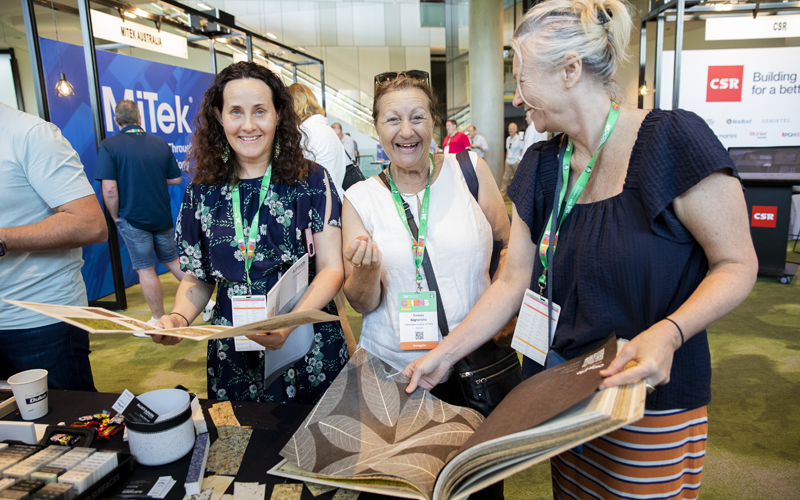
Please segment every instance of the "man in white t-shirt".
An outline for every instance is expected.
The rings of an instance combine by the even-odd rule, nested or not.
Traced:
[[[15,373],[36,368],[48,370],[49,389],[95,390],[89,359],[89,342],[87,332],[44,315],[6,303],[3,299],[87,307],[86,290],[81,273],[83,246],[107,241],[106,222],[92,186],[88,182],[78,155],[57,127],[36,117],[0,104],[0,232],[0,379],[6,379]]]
[[[529,146],[538,142],[545,141],[548,139],[547,133],[540,133],[536,130],[535,125],[531,117],[531,113],[529,110],[526,114],[526,121],[528,125],[524,135],[523,146],[520,156],[520,161],[524,156]]]
[[[504,196],[514,174],[519,164],[523,142],[517,133],[517,125],[513,122],[508,125],[509,136],[506,139],[506,149],[507,151],[503,178],[500,191],[503,196]]]
[[[488,143],[484,137],[477,134],[476,128],[472,125],[470,125],[467,130],[467,135],[470,141],[470,149],[475,152],[479,156],[483,158],[485,153],[489,148]]]
[[[343,145],[345,150],[351,161],[355,161],[355,145],[353,140],[350,136],[343,133],[342,127],[340,123],[337,122],[331,125],[331,129],[332,128]]]

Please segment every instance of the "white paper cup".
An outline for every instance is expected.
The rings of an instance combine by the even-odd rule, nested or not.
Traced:
[[[48,394],[47,379],[48,371],[43,369],[33,369],[18,373],[8,378],[7,382],[11,385],[14,396],[21,415],[24,420],[34,420],[44,416],[48,413]]]

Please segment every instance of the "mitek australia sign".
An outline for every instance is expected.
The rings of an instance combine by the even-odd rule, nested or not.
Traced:
[[[159,30],[155,28],[137,23],[114,16],[91,10],[93,33],[95,37],[161,53],[183,58],[188,58],[188,51],[186,38]]]
[[[725,147],[800,146],[800,46],[756,49],[688,50],[682,52],[680,108],[695,112],[706,121]],[[655,92],[657,101],[654,107],[671,109],[674,51],[664,51],[663,78]]]

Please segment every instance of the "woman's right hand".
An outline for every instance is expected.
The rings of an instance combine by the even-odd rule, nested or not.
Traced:
[[[158,322],[154,325],[156,329],[168,329],[181,327],[183,322],[180,317],[168,315],[163,315]],[[175,345],[183,340],[179,337],[177,337],[162,335],[152,335],[152,340],[156,343],[164,345]]]
[[[449,362],[447,352],[441,348],[436,348],[413,361],[403,370],[403,374],[409,378],[410,382],[405,391],[410,394],[419,387],[429,391],[433,389],[446,375],[453,363]]]
[[[360,269],[366,271],[380,269],[381,265],[381,254],[376,244],[372,242],[371,237],[363,235],[356,237],[350,245],[344,250],[344,258],[355,269]]]

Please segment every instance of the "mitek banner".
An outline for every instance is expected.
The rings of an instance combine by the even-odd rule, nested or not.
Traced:
[[[106,138],[120,132],[113,121],[116,102],[123,99],[134,100],[139,106],[144,130],[166,140],[182,169],[186,170],[187,152],[194,126],[194,120],[206,91],[213,81],[214,75],[97,49],[97,62]],[[97,156],[92,115],[83,47],[64,43],[60,44],[62,64],[68,78],[75,88],[75,95],[70,97],[56,97],[54,90],[59,77],[60,68],[55,41],[40,37],[41,50],[52,123],[58,126],[71,145],[79,154],[88,178],[95,190],[98,200],[102,203],[100,184],[94,177]],[[82,270],[89,300],[94,300],[114,292],[108,244],[104,243],[83,248],[84,265]],[[126,287],[138,283],[138,275],[132,268],[125,242],[120,238],[121,257]],[[173,221],[177,215],[185,188],[190,180],[186,173],[181,186],[169,186]],[[160,272],[167,269],[160,265]]]
[[[799,146],[800,140],[800,47],[777,48],[748,49],[702,50],[683,51],[680,88],[680,108],[695,112],[705,120],[725,147]],[[671,110],[673,90],[674,51],[665,51],[663,62],[663,79],[655,94],[660,101],[654,106]]]

